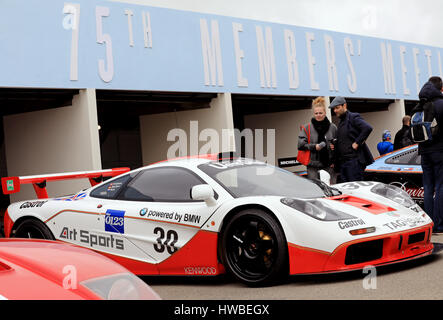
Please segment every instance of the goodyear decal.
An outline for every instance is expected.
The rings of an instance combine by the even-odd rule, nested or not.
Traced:
[[[20,205],[20,209],[29,208],[41,207],[47,202],[49,202],[46,200],[44,201],[40,201],[24,202],[24,203]]]

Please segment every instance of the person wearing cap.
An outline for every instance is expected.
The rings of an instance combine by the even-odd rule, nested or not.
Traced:
[[[340,120],[337,132],[337,141],[331,147],[335,152],[335,170],[340,172],[340,182],[358,181],[363,180],[363,173],[366,166],[374,162],[373,156],[365,142],[373,129],[361,116],[359,113],[354,113],[347,110],[347,105],[346,100],[342,97],[336,96],[329,106],[334,112]]]
[[[391,152],[394,150],[394,146],[392,142],[391,141],[392,137],[391,136],[391,132],[388,130],[384,130],[383,134],[382,135],[382,142],[379,142],[377,145],[377,149],[379,152],[380,156]]]
[[[300,132],[298,139],[298,150],[310,150],[310,157],[309,162],[307,165],[307,177],[310,179],[320,179],[320,170],[324,170],[328,172],[330,176],[330,184],[335,184],[337,175],[333,168],[333,153],[330,147],[331,141],[336,138],[337,128],[326,116],[326,102],[324,97],[318,97],[312,101],[312,106],[313,116],[310,122],[304,126]]]

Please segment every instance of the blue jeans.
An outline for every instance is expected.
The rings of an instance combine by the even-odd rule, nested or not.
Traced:
[[[434,231],[443,232],[443,152],[424,154],[421,157],[421,163],[423,172],[424,204],[425,211],[434,222]]]
[[[363,173],[364,169],[358,160],[358,158],[353,158],[355,159],[348,160],[340,164],[340,170],[341,182],[362,181],[363,179]]]

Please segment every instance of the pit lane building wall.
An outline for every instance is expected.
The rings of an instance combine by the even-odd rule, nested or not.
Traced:
[[[72,106],[5,116],[3,120],[4,124],[6,156],[8,173],[24,176],[31,175],[69,171],[78,171],[97,170],[101,169],[100,146],[98,141],[97,118],[95,103],[95,90],[86,89],[79,92],[72,101]],[[55,182],[48,184],[48,193],[54,195],[62,195],[67,194],[72,190],[80,190],[88,186],[84,182],[76,180]],[[31,185],[24,185],[21,193],[11,195],[11,201],[34,198],[35,194]]]
[[[0,53],[0,88],[33,88],[80,89],[79,95],[74,97],[71,106],[4,116],[5,154],[8,175],[20,175],[94,169],[102,167],[99,141],[96,90],[134,90],[140,92],[168,92],[213,93],[217,95],[207,107],[175,112],[139,112],[140,136],[143,165],[166,158],[168,149],[175,141],[167,141],[167,133],[174,129],[182,129],[189,137],[191,121],[199,121],[199,131],[212,127],[222,136],[222,129],[234,129],[231,95],[245,95],[311,97],[318,96],[394,100],[386,111],[364,112],[363,116],[375,127],[368,143],[373,153],[377,157],[376,144],[385,128],[394,132],[401,127],[401,116],[405,113],[404,100],[416,100],[419,87],[432,75],[442,75],[441,48],[389,40],[274,23],[137,5],[122,2],[77,0],[72,2],[24,0],[4,0],[0,6],[0,37],[3,48]],[[276,129],[276,158],[296,156],[296,139],[300,125],[311,118],[311,110],[299,107],[294,100],[294,110],[263,114],[259,112],[243,116],[246,129]],[[53,193],[65,194],[77,188],[56,187]],[[221,151],[230,151],[234,142],[230,140]],[[120,112],[123,114],[129,110],[123,101]]]
[[[217,98],[211,99],[210,108],[206,108],[186,111],[142,116],[140,117],[143,159],[143,164],[146,165],[166,159],[169,151],[171,154],[170,158],[184,156],[199,153],[204,153],[202,148],[207,144],[207,140],[213,139],[209,136],[204,136],[205,130],[210,129],[214,131],[218,135],[214,139],[217,143],[220,149],[224,151],[235,150],[235,143],[231,131],[234,127],[232,113],[231,95],[228,93],[223,94],[218,94]],[[227,132],[226,145],[223,150],[222,139],[223,130]],[[210,153],[216,150],[209,150]],[[164,139],[162,144],[161,137]]]

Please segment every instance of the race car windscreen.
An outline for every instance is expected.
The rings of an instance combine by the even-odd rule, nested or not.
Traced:
[[[275,196],[303,198],[313,198],[324,197],[325,193],[320,186],[305,178],[296,175],[288,171],[276,167],[252,160],[240,159],[237,160],[205,163],[197,167],[216,181],[235,197],[258,196],[264,196],[268,195]]]

